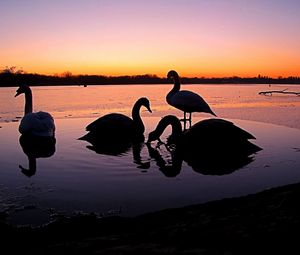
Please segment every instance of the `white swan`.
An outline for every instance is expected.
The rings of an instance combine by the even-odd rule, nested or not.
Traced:
[[[55,125],[53,117],[49,113],[40,111],[35,113],[33,111],[33,104],[32,93],[30,87],[26,85],[22,85],[17,89],[15,97],[19,96],[21,94],[25,93],[25,106],[24,115],[19,126],[19,132],[24,135],[42,136],[49,137],[54,137],[55,133]]]
[[[129,141],[143,140],[144,138],[143,133],[144,135],[145,128],[140,115],[140,109],[143,105],[151,114],[150,104],[149,100],[145,96],[136,101],[132,109],[132,119],[125,115],[118,113],[111,113],[103,116],[94,121],[87,126],[86,129],[89,133],[78,139],[85,140],[91,140],[95,139],[100,140],[107,140],[111,142],[116,141],[114,142],[124,141],[131,140]]]
[[[185,122],[187,121],[191,122],[192,112],[203,112],[212,114],[212,115],[216,116],[216,114],[210,109],[209,105],[205,102],[203,98],[197,94],[193,92],[185,90],[180,90],[180,83],[179,76],[177,72],[173,70],[172,70],[168,72],[167,76],[168,78],[172,78],[174,82],[174,86],[172,90],[167,94],[166,99],[167,103],[176,108],[184,112],[184,117],[183,121]],[[187,120],[186,116],[186,113],[189,113],[189,117]]]

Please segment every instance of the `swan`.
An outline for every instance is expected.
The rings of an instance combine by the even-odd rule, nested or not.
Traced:
[[[54,137],[55,131],[55,125],[53,117],[47,112],[43,112],[41,111],[37,112],[33,112],[33,103],[32,92],[29,86],[25,85],[22,85],[17,89],[15,97],[25,93],[25,106],[24,115],[19,126],[19,131],[21,134],[28,135],[41,136],[50,137]]]
[[[148,99],[144,97],[137,100],[132,109],[132,119],[125,115],[118,113],[111,113],[103,116],[94,121],[87,126],[85,130],[90,132],[79,139],[81,140],[92,141],[95,139],[108,140],[112,142],[116,141],[117,142],[121,141],[133,140],[135,141],[144,139],[143,133],[144,135],[145,128],[140,115],[140,108],[143,106],[151,113],[150,103]]]
[[[179,76],[177,72],[173,70],[172,70],[168,72],[167,77],[168,79],[172,78],[174,82],[174,86],[171,91],[167,94],[166,99],[167,103],[172,106],[184,112],[184,117],[183,122],[189,121],[191,124],[192,112],[202,112],[209,113],[215,116],[217,115],[211,110],[211,109],[201,96],[191,91],[185,90],[180,90],[180,83]],[[187,120],[186,116],[186,113],[189,113],[189,117]]]
[[[253,135],[235,125],[231,122],[221,119],[208,119],[200,121],[195,124],[188,130],[182,131],[180,120],[175,115],[167,115],[160,120],[155,130],[149,133],[147,143],[157,140],[160,141],[160,137],[168,125],[171,125],[172,129],[171,135],[168,139],[168,144],[174,144],[179,151],[184,155],[184,159],[187,159],[196,155],[208,156],[217,155],[224,155],[224,157],[237,153],[241,154],[243,153],[249,155],[262,149],[247,140],[256,138]]]

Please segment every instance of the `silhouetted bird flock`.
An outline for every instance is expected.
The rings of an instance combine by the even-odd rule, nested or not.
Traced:
[[[215,155],[222,155],[227,158],[231,155],[241,154],[250,155],[262,149],[248,141],[255,138],[251,134],[235,125],[231,122],[217,118],[213,118],[200,121],[192,126],[192,112],[199,112],[207,113],[216,116],[207,103],[201,96],[191,91],[185,90],[179,90],[181,85],[179,76],[176,71],[172,70],[167,73],[167,79],[172,79],[174,83],[173,87],[166,96],[167,103],[183,112],[183,119],[179,120],[176,116],[172,115],[164,116],[159,122],[154,130],[150,132],[146,143],[149,146],[151,142],[157,140],[161,142],[160,137],[169,124],[172,128],[171,134],[167,141],[168,146],[175,145],[177,150],[188,163],[190,158],[201,156],[202,157],[211,158]],[[120,143],[124,144],[140,142],[144,142],[144,135],[145,127],[140,115],[140,108],[145,107],[151,114],[150,102],[145,96],[137,100],[132,109],[132,118],[119,113],[111,113],[101,117],[89,124],[86,128],[87,134],[78,139],[89,141],[93,145],[109,144],[113,147],[118,147]],[[29,86],[25,85],[21,85],[16,92],[16,96],[21,94],[25,94],[25,106],[24,115],[19,126],[19,131],[24,138],[20,141],[26,141],[26,150],[30,163],[35,154],[28,149],[31,140],[36,144],[40,137],[39,149],[41,148],[41,144],[45,143],[45,148],[50,147],[51,152],[55,151],[55,128],[54,118],[48,112],[33,112],[33,101],[32,92]],[[24,173],[29,171],[20,166]],[[189,128],[186,130],[186,123],[189,123]],[[184,124],[184,129],[181,125],[182,120]]]

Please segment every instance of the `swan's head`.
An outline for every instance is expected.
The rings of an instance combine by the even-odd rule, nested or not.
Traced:
[[[176,116],[172,115],[166,115],[168,116],[164,116],[159,122],[155,130],[149,133],[148,139],[147,143],[150,143],[152,141],[159,140],[165,129],[171,124],[172,130],[171,136],[174,142],[176,140],[182,135],[182,129],[180,121]]]
[[[167,77],[168,79],[173,78],[178,78],[179,76],[177,72],[173,70],[172,70],[168,72]]]
[[[29,86],[25,85],[20,85],[20,86],[16,91],[15,97],[19,96],[19,95],[30,91],[30,90]]]
[[[149,144],[153,141],[161,139],[160,138],[160,134],[155,130],[151,132],[150,132],[148,136],[147,144]]]
[[[146,109],[147,107],[147,109],[151,114],[152,112],[152,111],[150,107],[150,101],[146,98],[144,97],[139,99],[140,104],[144,106]]]

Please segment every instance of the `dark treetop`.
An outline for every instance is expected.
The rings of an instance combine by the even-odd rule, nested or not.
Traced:
[[[31,86],[54,85],[91,85],[126,84],[163,84],[170,83],[166,78],[162,78],[151,74],[127,76],[115,76],[93,75],[72,75],[69,71],[61,75],[45,75],[33,73],[25,73],[21,70],[15,71],[15,68],[7,68],[0,71],[0,87],[10,87],[19,86],[20,83],[30,84]],[[300,84],[300,77],[284,77],[272,78],[265,76],[258,75],[257,77],[249,77],[245,78],[234,76],[230,77],[214,78],[196,77],[192,78],[182,77],[181,80],[182,84]]]

